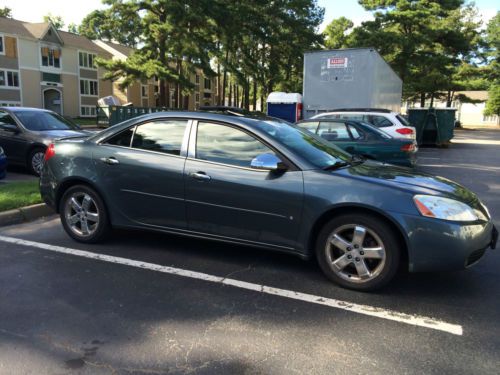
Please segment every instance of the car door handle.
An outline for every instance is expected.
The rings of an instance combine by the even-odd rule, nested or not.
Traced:
[[[211,180],[211,177],[204,172],[192,172],[194,173],[190,173],[190,176],[195,179],[201,181],[207,181]]]
[[[104,158],[99,159],[103,162],[110,165],[114,165],[119,164],[119,162],[116,158],[112,157],[106,157],[108,158],[102,157]]]

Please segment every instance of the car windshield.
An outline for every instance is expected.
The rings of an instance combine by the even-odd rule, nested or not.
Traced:
[[[279,143],[305,159],[316,167],[323,169],[336,165],[348,163],[352,160],[352,157],[334,145],[325,141],[316,135],[306,130],[301,129],[285,122],[275,121],[262,121],[258,123],[257,128],[263,131],[272,137]]]
[[[16,111],[15,115],[26,129],[33,131],[67,130],[79,130],[78,126],[61,116],[57,114],[52,112],[38,111]]]

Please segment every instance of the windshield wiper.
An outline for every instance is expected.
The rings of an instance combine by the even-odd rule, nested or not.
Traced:
[[[350,163],[341,161],[338,161],[333,164],[322,168],[324,169],[322,170],[327,170],[325,171],[331,170],[335,170],[341,168],[346,167],[350,165]]]

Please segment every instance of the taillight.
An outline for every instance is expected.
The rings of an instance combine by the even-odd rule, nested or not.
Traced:
[[[416,147],[414,143],[408,143],[410,144],[406,144],[401,147],[401,151],[406,152],[414,152],[416,149]]]
[[[405,135],[409,135],[414,133],[413,129],[405,127],[404,128],[400,128],[396,129],[396,133],[397,132],[400,134]]]
[[[45,153],[44,160],[45,161],[47,161],[54,156],[55,156],[55,147],[54,143],[51,143],[47,149]]]

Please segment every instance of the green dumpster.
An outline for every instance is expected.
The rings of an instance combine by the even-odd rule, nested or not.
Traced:
[[[410,124],[416,128],[416,134],[418,145],[430,145],[447,147],[454,135],[455,117],[456,108],[412,108],[408,110],[409,120]]]

